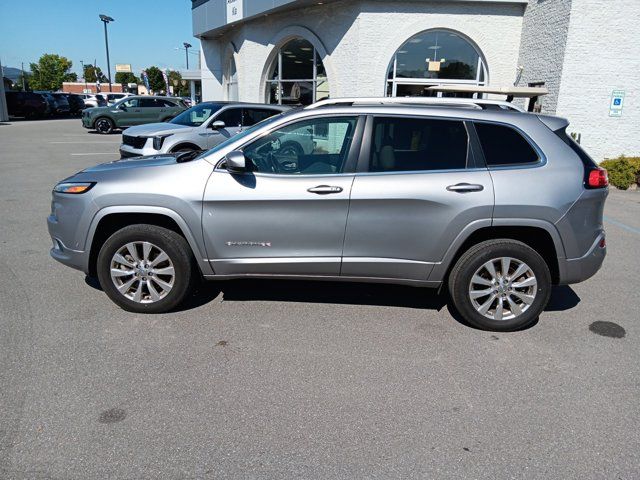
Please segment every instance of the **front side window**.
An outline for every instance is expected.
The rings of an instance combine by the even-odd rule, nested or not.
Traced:
[[[510,127],[502,125],[487,123],[475,123],[475,127],[483,150],[486,162],[489,167],[494,166],[519,165],[535,163],[539,161],[539,156],[526,139],[518,132],[514,129]]]
[[[133,98],[122,102],[120,105],[123,105],[124,107],[131,108],[136,108],[140,106],[140,99],[137,98]]]
[[[207,120],[220,109],[220,105],[204,103],[191,108],[183,112],[170,121],[170,123],[193,127],[201,126]]]
[[[369,171],[376,172],[389,172],[464,169],[467,163],[468,137],[463,121],[415,118],[388,117],[390,118],[376,118],[374,122],[373,135]]]
[[[343,172],[353,138],[358,117],[329,117],[308,120],[281,127],[255,141],[243,149],[245,156],[252,166],[253,172],[298,175],[334,174]]]

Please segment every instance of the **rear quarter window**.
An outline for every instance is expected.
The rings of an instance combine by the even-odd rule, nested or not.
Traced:
[[[485,158],[488,167],[528,165],[537,163],[540,159],[538,154],[529,142],[518,131],[513,128],[503,125],[488,123],[474,123]]]

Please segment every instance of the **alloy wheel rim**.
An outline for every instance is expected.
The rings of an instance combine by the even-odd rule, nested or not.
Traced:
[[[137,303],[154,303],[163,299],[169,294],[175,284],[175,271],[173,263],[167,254],[157,246],[149,242],[143,241],[129,242],[120,248],[113,256],[110,263],[110,276],[115,287],[123,296]]]
[[[106,120],[99,120],[97,126],[98,130],[102,132],[106,132],[110,130],[110,126],[108,121]]]
[[[518,317],[528,310],[535,300],[537,292],[537,279],[532,269],[523,261],[510,257],[500,257],[489,260],[477,269],[470,281],[468,295],[475,310],[486,318],[498,321],[510,320]]]

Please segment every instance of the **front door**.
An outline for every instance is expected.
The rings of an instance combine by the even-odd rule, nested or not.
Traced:
[[[490,225],[494,201],[493,184],[488,170],[475,162],[466,127],[463,121],[423,117],[385,117],[370,117],[371,140],[364,148],[352,190],[350,211],[345,240],[342,275],[360,277],[399,278],[425,281],[459,233],[472,222],[483,222],[484,227]]]
[[[353,115],[302,120],[280,127],[243,147],[243,152],[252,171],[244,174],[231,174],[219,167],[210,178],[204,195],[203,228],[208,255],[216,274],[223,275],[252,274],[309,275],[339,275],[344,236],[349,206],[349,197],[354,176],[353,172],[357,158],[353,145],[359,119]]]

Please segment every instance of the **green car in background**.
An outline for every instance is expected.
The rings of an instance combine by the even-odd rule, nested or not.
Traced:
[[[129,96],[110,106],[84,109],[82,113],[82,124],[85,128],[95,130],[102,134],[108,134],[115,130],[149,123],[166,122],[188,108],[183,99],[176,97],[144,96]]]

